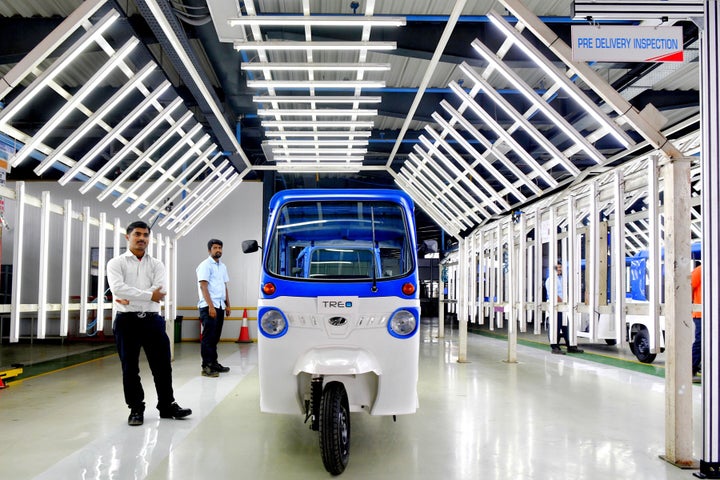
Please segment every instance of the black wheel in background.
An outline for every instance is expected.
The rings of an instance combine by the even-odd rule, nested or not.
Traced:
[[[340,382],[329,382],[325,387],[321,398],[319,423],[320,447],[323,463],[327,471],[333,475],[338,475],[344,472],[349,460],[350,446],[350,420],[348,399],[344,385]]]
[[[633,352],[639,361],[643,363],[652,363],[658,354],[650,353],[650,347],[649,334],[647,330],[643,328],[636,333],[633,340],[634,349]]]

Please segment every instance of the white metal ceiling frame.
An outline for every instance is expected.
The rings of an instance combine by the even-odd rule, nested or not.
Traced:
[[[445,184],[431,171],[426,172],[422,171],[422,166],[423,161],[414,154],[411,153],[401,168],[398,177],[403,179],[407,184],[415,186],[413,191],[419,194],[423,205],[431,205],[434,207],[433,211],[437,212],[439,223],[454,225],[453,230],[463,230],[467,228],[470,223],[457,205],[459,203],[453,194],[445,196],[441,194]]]
[[[160,96],[169,91],[169,82],[165,81],[153,90],[149,86],[152,73],[157,70],[154,63],[148,63],[135,70],[128,55],[140,42],[132,34],[125,44],[115,49],[104,35],[120,14],[111,8],[94,24],[91,18],[105,5],[105,0],[96,0],[91,2],[85,2],[4,77],[3,96],[9,93],[31,74],[35,77],[29,84],[0,114],[0,130],[25,144],[11,159],[11,165],[18,166],[35,149],[47,155],[36,169],[38,175],[59,163],[70,168],[58,183],[65,185],[78,174],[86,175],[91,178],[80,190],[86,194],[95,184],[104,188],[100,195],[101,200],[112,194],[119,196],[113,206],[118,207],[125,202],[132,202],[127,211],[133,211],[142,205],[155,206],[177,189],[186,194],[188,187],[179,183],[173,173],[182,167],[187,171],[193,171],[200,167],[195,176],[214,172],[217,155],[208,163],[208,156],[218,148],[215,144],[205,147],[211,137],[205,134],[197,142],[194,137],[202,134],[202,125],[193,120],[185,131],[184,124],[193,118],[189,111],[177,121],[172,116],[182,103],[180,96],[166,108],[159,101]],[[33,100],[46,87],[51,88],[66,101],[42,128],[32,136],[9,125],[14,115]],[[73,96],[57,81],[58,75],[92,44],[97,44],[108,56],[107,60]],[[103,81],[110,72],[118,70],[127,77],[127,82],[94,112],[82,103]],[[80,112],[88,118],[55,149],[43,142],[63,120],[74,111]],[[95,127],[103,128],[108,134],[78,162],[66,154],[77,141]],[[114,127],[108,125],[104,117],[133,91],[140,91],[146,98]],[[121,133],[151,106],[161,114],[142,129],[140,137],[124,138]],[[118,153],[96,173],[87,165],[115,141],[124,144]],[[156,128],[162,126],[165,121],[170,127],[144,152],[137,146]],[[104,177],[131,153],[137,156],[119,177],[112,181]],[[40,64],[47,59],[75,33],[84,30],[46,69],[40,71]],[[197,197],[198,202],[204,202],[202,212],[207,212],[214,208],[217,197],[206,191]],[[121,184],[144,164],[150,165],[138,181],[126,189]],[[164,183],[168,183],[161,198],[150,195]],[[181,138],[168,149],[165,143],[178,134]],[[188,232],[187,226],[178,221],[176,231]],[[144,183],[151,183],[150,187],[140,194],[138,190]],[[155,161],[151,155],[156,152],[163,156]],[[168,210],[156,210],[155,218]],[[218,189],[229,194],[225,185]],[[237,178],[233,177],[233,187],[238,184]]]
[[[261,72],[265,80],[251,80],[247,82],[249,87],[267,89],[269,95],[254,97],[254,101],[269,104],[269,108],[261,109],[263,116],[272,116],[274,120],[262,121],[262,127],[277,129],[266,133],[273,133],[282,140],[302,138],[305,142],[313,142],[314,149],[306,152],[300,157],[290,149],[291,143],[280,142],[272,151],[277,168],[284,171],[293,171],[297,163],[298,171],[309,169],[307,162],[314,159],[326,169],[337,167],[347,172],[347,163],[363,163],[354,146],[368,147],[367,136],[357,141],[355,133],[374,126],[372,122],[357,122],[357,116],[376,116],[378,111],[366,112],[361,110],[362,89],[384,86],[384,82],[363,80],[366,71],[387,71],[390,64],[367,64],[367,53],[369,49],[395,49],[395,42],[368,42],[372,26],[400,26],[405,24],[405,17],[373,17],[374,1],[367,2],[365,15],[354,17],[328,15],[311,15],[309,0],[304,0],[302,5],[303,15],[282,16],[272,15],[257,15],[254,1],[245,2],[246,14],[238,17],[226,19],[230,26],[242,26],[244,31],[234,43],[234,47],[239,50],[257,50],[258,62],[242,62],[241,69]],[[313,41],[311,27],[330,24],[347,28],[362,27],[361,40],[357,42],[335,42]],[[264,41],[260,26],[279,23],[284,24],[294,24],[304,27],[306,41]],[[347,87],[354,88],[353,97],[335,96],[342,101],[351,100],[352,109],[317,108],[327,100],[315,95],[317,90]],[[317,50],[352,50],[358,52],[358,63],[352,64],[315,62],[313,53]],[[280,103],[295,103],[296,97],[277,96],[276,89],[290,88],[307,88],[309,108],[295,111],[281,108]],[[340,139],[343,133],[347,133],[346,139],[354,142],[341,152],[326,149],[320,139],[327,128]],[[305,53],[307,62],[271,62],[267,52],[272,50],[298,50]],[[318,71],[356,71],[356,79],[336,81],[318,81],[313,74]],[[273,72],[305,72],[308,80],[294,81],[273,79]],[[318,122],[317,116],[350,117],[351,122]],[[284,117],[308,116],[312,119],[308,122],[292,121]],[[254,41],[246,41],[244,26],[249,26]],[[341,158],[344,153],[347,158]]]
[[[468,199],[470,211],[480,211],[485,212],[486,216],[492,215],[488,212],[491,210],[495,213],[501,213],[502,209],[495,204],[495,202],[503,203],[502,199],[493,195],[494,191],[490,187],[482,178],[477,179],[486,191],[482,190],[468,179],[466,175],[474,173],[468,172],[463,172],[440,150],[439,145],[457,162],[462,162],[463,160],[439,135],[431,126],[427,125],[424,129],[436,143],[431,142],[425,135],[421,135],[419,139],[426,152],[430,155],[435,157],[438,161],[435,167],[452,174],[455,178],[452,181],[452,185]],[[462,185],[467,185],[467,191]],[[495,197],[493,202],[489,197]]]
[[[417,162],[416,166],[418,170],[415,174],[423,174],[432,175],[438,182],[437,191],[434,196],[440,198],[447,197],[455,202],[460,209],[462,220],[472,227],[472,222],[480,222],[482,217],[486,218],[490,216],[489,212],[483,207],[479,206],[475,200],[465,189],[461,188],[457,179],[453,178],[439,162],[435,161],[433,157],[438,158],[437,152],[432,152],[424,150],[421,146],[416,144],[413,148],[414,151],[408,157],[408,161],[413,160]],[[481,210],[476,213],[477,208]]]

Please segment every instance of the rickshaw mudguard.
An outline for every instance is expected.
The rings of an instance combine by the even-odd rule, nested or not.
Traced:
[[[307,351],[297,360],[293,369],[293,374],[297,375],[302,372],[316,375],[358,375],[371,372],[382,376],[382,371],[377,360],[368,352],[360,348],[335,346],[313,348]]]

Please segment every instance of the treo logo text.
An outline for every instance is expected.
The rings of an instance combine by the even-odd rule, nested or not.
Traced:
[[[336,308],[341,309],[348,308],[352,308],[352,302],[350,301],[327,300],[326,301],[325,299],[322,303],[322,304],[324,308]]]

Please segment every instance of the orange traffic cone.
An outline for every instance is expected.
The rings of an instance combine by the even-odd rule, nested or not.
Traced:
[[[236,343],[252,343],[249,334],[249,330],[247,322],[247,309],[244,309],[243,314],[242,320],[242,324],[239,337]]]

